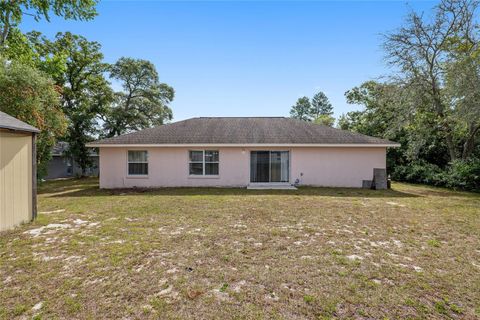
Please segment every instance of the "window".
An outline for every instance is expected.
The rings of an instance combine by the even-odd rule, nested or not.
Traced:
[[[148,175],[148,152],[146,151],[128,151],[128,175]]]
[[[197,151],[189,151],[189,175],[219,175],[219,151],[211,150],[199,150]]]

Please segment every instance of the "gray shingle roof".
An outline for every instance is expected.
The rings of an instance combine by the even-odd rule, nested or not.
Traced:
[[[54,156],[63,156],[68,151],[69,147],[69,146],[68,142],[60,141],[59,141],[52,147],[51,154]]]
[[[64,141],[58,141],[53,147],[51,151],[52,156],[64,156],[69,150],[69,143]],[[89,152],[89,156],[98,156],[98,154],[96,150],[94,149],[89,149],[88,152]]]
[[[90,143],[89,146],[105,145],[166,144],[239,144],[245,145],[252,144],[360,144],[383,145],[397,145],[394,142],[347,131],[285,117],[200,117],[177,122],[97,141]]]
[[[37,133],[40,132],[38,129],[9,115],[5,113],[0,111],[0,128],[13,130],[31,132]]]

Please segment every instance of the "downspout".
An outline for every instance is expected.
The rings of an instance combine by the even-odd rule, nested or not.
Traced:
[[[37,167],[36,152],[37,154],[36,147],[36,133],[32,133],[32,221],[36,219],[37,215]]]

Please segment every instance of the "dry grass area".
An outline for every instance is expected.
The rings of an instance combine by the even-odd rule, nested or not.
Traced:
[[[48,182],[40,187],[38,220],[0,235],[0,318],[73,319],[218,319],[429,318],[480,318],[480,195],[396,183],[390,191],[317,188],[303,188],[297,191],[270,191],[227,189],[193,189],[125,190],[99,190],[96,179]]]

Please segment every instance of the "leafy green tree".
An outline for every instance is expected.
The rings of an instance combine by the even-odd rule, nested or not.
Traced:
[[[478,2],[463,0],[442,0],[435,8],[432,15],[411,13],[403,26],[393,33],[386,35],[385,47],[389,63],[393,66],[395,71],[387,81],[383,83],[368,81],[346,93],[347,102],[364,106],[363,110],[349,112],[340,117],[338,125],[342,128],[373,136],[390,139],[401,143],[401,147],[387,150],[387,164],[394,178],[405,181],[426,183],[450,187],[478,190],[478,158],[480,154],[478,135],[480,127],[480,29],[476,13]]]
[[[363,121],[363,116],[364,112],[360,111],[351,111],[344,114],[340,115],[337,125],[339,129],[357,132],[361,132],[364,130],[359,129],[362,119]]]
[[[431,123],[431,128],[439,131],[447,146],[449,155],[452,161],[458,158],[459,154],[466,154],[465,151],[458,153],[458,146],[463,141],[457,141],[455,124],[459,121],[454,110],[456,106],[455,101],[450,99],[445,86],[447,70],[453,57],[450,43],[455,40],[461,43],[476,42],[475,38],[478,31],[478,24],[475,19],[478,2],[466,0],[442,0],[435,8],[432,20],[428,20],[424,15],[414,12],[409,15],[404,25],[398,30],[386,36],[384,46],[387,58],[390,64],[400,70],[395,76],[397,82],[402,83],[404,91],[411,97],[410,103],[405,103],[402,108],[398,109],[399,113],[414,115],[428,115],[427,123]]]
[[[373,136],[384,138],[392,138],[395,134],[398,128],[405,123],[404,118],[398,118],[398,109],[402,97],[401,96],[402,88],[394,84],[389,84],[372,81],[366,81],[358,87],[353,88],[345,93],[346,100],[348,104],[364,105],[364,112],[355,111],[347,113],[347,116],[339,120],[339,125],[348,126],[350,130]],[[349,119],[351,124],[344,123]]]
[[[332,116],[333,114],[333,108],[327,96],[322,92],[318,92],[318,93],[314,95],[311,102],[312,108],[311,112],[314,119],[316,119],[320,117],[321,116]],[[327,119],[329,117],[322,117],[323,119]]]
[[[318,124],[326,126],[333,127],[335,122],[335,118],[333,116],[325,114],[320,114],[313,122],[316,124]]]
[[[28,66],[35,67],[39,59],[39,57],[35,51],[28,37],[19,30],[15,28],[10,31],[4,48],[0,48],[0,53],[5,59],[10,60],[14,60]]]
[[[471,157],[474,151],[480,129],[480,45],[478,41],[472,42],[473,37],[469,38],[470,43],[458,43],[464,49],[457,49],[456,61],[448,63],[446,75],[446,91],[455,108],[452,111],[452,117],[455,121],[456,126],[455,130],[458,140],[463,141],[461,156],[461,160],[466,160]]]
[[[110,69],[110,74],[111,78],[121,83],[123,91],[115,93],[115,98],[114,102],[104,117],[104,128],[107,137],[118,135],[131,131],[142,129],[157,125],[161,125],[166,121],[172,119],[172,112],[168,105],[174,98],[174,89],[166,84],[159,81],[159,77],[154,65],[150,62],[146,60],[122,57]]]
[[[433,128],[434,117],[424,113],[410,114],[403,114],[402,107],[409,104],[408,90],[399,84],[391,83],[381,83],[373,81],[367,81],[360,86],[347,91],[345,95],[348,103],[364,106],[363,111],[352,111],[340,117],[338,122],[339,128],[369,135],[392,140],[400,143],[402,147],[388,150],[387,159],[390,168],[394,168],[396,165],[419,159],[433,162],[440,166],[446,166],[449,160],[447,149],[440,136]]]
[[[63,86],[65,81],[64,79],[68,68],[69,58],[69,51],[67,47],[61,47],[68,42],[76,41],[75,38],[85,40],[84,38],[68,33],[57,33],[55,39],[51,40],[42,35],[41,32],[33,31],[24,35],[20,33],[20,41],[16,44],[21,43],[19,48],[23,49],[24,55],[24,59],[31,57],[31,65],[32,65],[49,75],[56,83]],[[18,54],[18,50],[14,50],[13,54]],[[99,47],[101,45],[95,43]],[[16,59],[14,56],[12,59]]]
[[[295,105],[291,107],[290,114],[291,117],[297,119],[305,121],[314,122],[320,124],[329,126],[333,126],[335,119],[332,117],[333,113],[333,108],[326,95],[322,92],[318,92],[311,100],[305,96],[298,99]]]
[[[312,107],[310,101],[308,97],[302,97],[297,100],[297,101],[295,105],[291,107],[290,116],[293,118],[305,121],[311,121],[315,118],[312,117]]]
[[[30,35],[31,40],[34,44],[35,49],[42,58],[38,65],[40,69],[51,75],[56,83],[61,88],[61,98],[62,108],[69,121],[67,133],[64,138],[69,144],[69,153],[82,170],[82,175],[91,164],[89,153],[86,143],[92,140],[98,129],[98,121],[101,115],[105,113],[112,100],[113,94],[109,84],[104,75],[108,71],[109,65],[103,62],[103,55],[100,51],[101,47],[99,43],[89,41],[84,37],[68,33],[57,33],[55,40],[51,41],[44,37],[40,37],[39,34]]]
[[[59,90],[47,76],[31,67],[23,65],[14,61],[8,63],[0,57],[0,111],[4,112],[25,122],[36,127],[41,130],[37,139],[37,151],[38,175],[41,179],[46,173],[47,165],[51,157],[51,150],[57,139],[65,133],[67,122],[65,117],[60,107]]]
[[[24,15],[32,16],[38,21],[42,19],[50,21],[50,14],[52,13],[57,16],[67,19],[80,20],[92,20],[97,14],[95,7],[99,1],[95,0],[11,0],[2,0],[0,3],[0,48],[3,47],[12,30],[18,27],[22,20]]]

